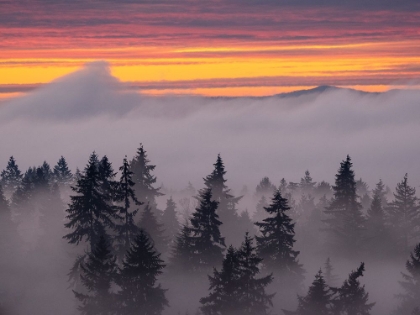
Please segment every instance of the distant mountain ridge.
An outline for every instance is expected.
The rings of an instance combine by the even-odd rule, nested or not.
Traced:
[[[291,92],[281,93],[273,95],[273,97],[279,97],[283,98],[288,97],[296,97],[310,95],[316,94],[320,94],[325,92],[342,91],[347,91],[354,92],[360,94],[364,94],[369,95],[367,94],[372,94],[376,95],[381,93],[377,92],[368,92],[350,88],[344,88],[333,86],[326,85],[322,85],[311,89],[301,90],[299,90]]]

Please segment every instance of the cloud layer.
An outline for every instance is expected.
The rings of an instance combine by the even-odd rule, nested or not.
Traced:
[[[328,180],[332,183],[340,162],[348,153],[352,156],[357,177],[362,177],[372,185],[381,178],[392,187],[408,172],[411,183],[418,187],[420,180],[419,148],[416,138],[420,131],[419,91],[392,91],[380,94],[363,94],[348,90],[327,89],[326,91],[290,97],[247,98],[147,97],[129,91],[126,86],[110,75],[107,65],[103,63],[94,63],[79,71],[32,92],[26,96],[14,99],[0,105],[0,148],[1,169],[5,166],[9,156],[14,155],[21,166],[26,168],[36,161],[41,164],[44,159],[53,164],[64,154],[72,167],[83,167],[90,153],[95,150],[101,155],[107,154],[117,168],[125,155],[133,156],[139,143],[143,143],[152,162],[157,164],[156,173],[159,181],[170,187],[182,187],[191,181],[201,188],[202,177],[209,173],[219,152],[226,163],[229,183],[239,190],[244,184],[252,187],[264,176],[269,176],[276,184],[283,177],[291,181],[298,181],[306,169],[310,170],[315,180]]]

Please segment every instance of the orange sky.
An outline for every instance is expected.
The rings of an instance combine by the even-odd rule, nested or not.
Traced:
[[[196,94],[212,96],[262,96],[322,85],[347,86],[369,91],[382,91],[395,86],[416,85],[420,76],[420,13],[415,5],[408,1],[408,10],[391,7],[346,7],[334,5],[319,7],[307,5],[277,5],[269,1],[259,5],[234,0],[228,4],[222,1],[201,2],[184,0],[177,2],[131,3],[108,1],[102,2],[86,1],[85,5],[55,3],[39,0],[22,5],[11,2],[3,6],[0,15],[0,95],[7,97],[25,92],[76,70],[86,63],[98,60],[108,60],[113,75],[143,93],[157,95],[168,94]]]

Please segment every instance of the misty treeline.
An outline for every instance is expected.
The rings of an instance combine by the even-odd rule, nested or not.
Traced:
[[[204,177],[203,188],[197,190],[180,175],[180,190],[171,190],[157,184],[155,169],[142,145],[132,159],[125,158],[116,169],[105,155],[102,159],[93,151],[84,169],[72,172],[63,156],[53,168],[47,163],[21,171],[13,156],[1,173],[0,204],[0,290],[1,314],[188,314],[219,315],[230,314],[365,315],[374,313],[375,304],[363,282],[363,276],[384,262],[398,262],[402,273],[398,284],[400,290],[388,314],[411,315],[420,313],[420,209],[415,190],[405,174],[393,191],[380,180],[372,190],[362,179],[356,180],[350,156],[341,162],[333,185],[324,181],[316,183],[307,170],[299,182],[288,182],[283,178],[277,186],[264,176],[253,192],[245,186],[238,195],[228,187],[224,162],[219,154],[210,174]],[[348,261],[351,266],[344,274],[336,272],[334,261]],[[248,208],[239,210],[239,204],[244,201]],[[304,265],[302,260],[311,262]]]

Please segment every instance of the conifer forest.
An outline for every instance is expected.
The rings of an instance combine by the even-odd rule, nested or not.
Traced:
[[[65,157],[61,157],[54,166],[45,162],[24,170],[12,155],[1,173],[0,200],[0,314],[162,315],[267,315],[271,314],[300,315],[420,315],[420,203],[409,174],[401,174],[400,182],[393,188],[378,178],[375,187],[369,187],[348,154],[331,166],[336,173],[334,182],[319,181],[311,176],[310,170],[303,170],[296,182],[283,178],[275,178],[278,174],[275,170],[250,187],[245,186],[237,193],[229,186],[229,165],[225,164],[222,155],[215,153],[213,164],[199,174],[201,185],[197,187],[180,176],[178,187],[169,189],[156,178],[157,167],[141,143],[135,154],[116,162],[93,151],[77,169],[71,169]]]

